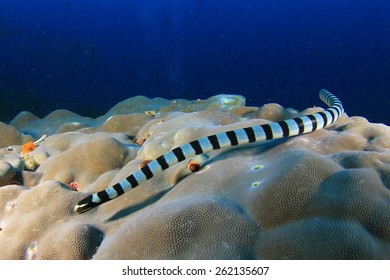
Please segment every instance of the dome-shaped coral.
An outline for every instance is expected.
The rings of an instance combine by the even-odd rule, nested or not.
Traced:
[[[175,165],[112,201],[80,215],[73,213],[74,205],[85,197],[120,181],[171,149],[207,135],[270,123],[270,119],[257,119],[258,115],[269,116],[270,107],[258,111],[241,107],[240,111],[250,113],[238,114],[236,110],[208,108],[212,101],[151,101],[146,98],[135,98],[122,104],[109,114],[92,121],[72,114],[61,112],[44,119],[20,118],[17,125],[38,134],[44,131],[45,122],[53,133],[65,123],[54,117],[66,117],[71,122],[84,123],[74,131],[65,130],[49,136],[36,150],[29,153],[41,164],[34,172],[22,171],[20,154],[16,151],[22,142],[13,142],[15,150],[1,149],[0,154],[0,169],[4,186],[0,187],[0,259],[280,259],[390,259],[390,157],[389,144],[390,128],[384,125],[372,124],[360,117],[347,117],[344,113],[335,125],[319,131],[295,137],[210,152],[205,157],[192,159],[202,167],[198,172],[188,170],[189,159]],[[296,118],[305,113],[320,112],[320,108],[298,113],[278,106],[271,118],[277,120],[286,116]],[[141,147],[130,141],[129,132],[149,136]],[[149,110],[159,111],[159,117],[139,116]],[[76,181],[79,188],[78,193],[67,186]],[[111,115],[115,115],[115,110],[123,116],[106,120]]]

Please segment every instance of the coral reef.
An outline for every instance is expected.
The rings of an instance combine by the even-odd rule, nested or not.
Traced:
[[[150,99],[141,96],[133,97],[118,104],[101,117],[94,119],[79,116],[66,110],[56,111],[41,119],[28,112],[22,112],[8,124],[0,123],[0,259],[390,259],[390,128],[382,124],[374,124],[361,117],[349,117],[345,114],[331,127],[307,135],[215,151],[178,164],[118,198],[81,215],[74,215],[74,205],[83,198],[121,180],[151,160],[173,148],[207,135],[238,128],[268,123],[320,111],[322,108],[310,108],[300,112],[286,109],[276,104],[269,104],[259,108],[245,106],[245,99],[240,96],[219,95],[206,100],[187,101],[183,100]],[[45,134],[48,138],[26,154],[34,160],[34,169],[27,168],[21,146]]]

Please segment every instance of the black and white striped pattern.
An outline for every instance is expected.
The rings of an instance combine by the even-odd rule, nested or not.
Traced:
[[[282,138],[304,134],[316,131],[332,124],[338,119],[343,112],[343,107],[338,98],[326,90],[322,89],[319,94],[321,99],[330,107],[327,109],[317,113],[263,125],[248,127],[207,136],[175,148],[153,160],[129,176],[118,183],[104,190],[91,195],[78,202],[73,211],[78,214],[82,213],[113,199],[136,187],[166,169],[180,162],[198,155],[222,148],[263,141]]]

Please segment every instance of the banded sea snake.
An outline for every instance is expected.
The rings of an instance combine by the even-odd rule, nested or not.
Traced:
[[[78,202],[74,208],[75,214],[80,214],[111,200],[138,186],[164,170],[178,163],[204,153],[223,148],[275,139],[277,139],[309,133],[329,126],[335,122],[340,117],[344,110],[342,104],[338,98],[326,90],[322,89],[318,92],[321,99],[330,107],[325,110],[316,113],[262,125],[242,128],[207,136],[175,148],[151,161],[129,176],[118,183],[106,189],[90,195]]]

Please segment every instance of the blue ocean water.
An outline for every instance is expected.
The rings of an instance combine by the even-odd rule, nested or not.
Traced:
[[[390,1],[353,0],[128,0],[0,0],[0,121],[10,121],[19,111],[28,110],[41,117],[56,109],[65,108],[82,115],[94,117],[103,114],[118,102],[135,95],[157,97],[196,99],[222,93],[244,94],[249,105],[259,106],[271,102],[298,109],[304,109],[313,105],[324,106],[318,98],[318,89],[325,88],[339,96],[348,114],[363,116],[374,122],[390,124]]]

